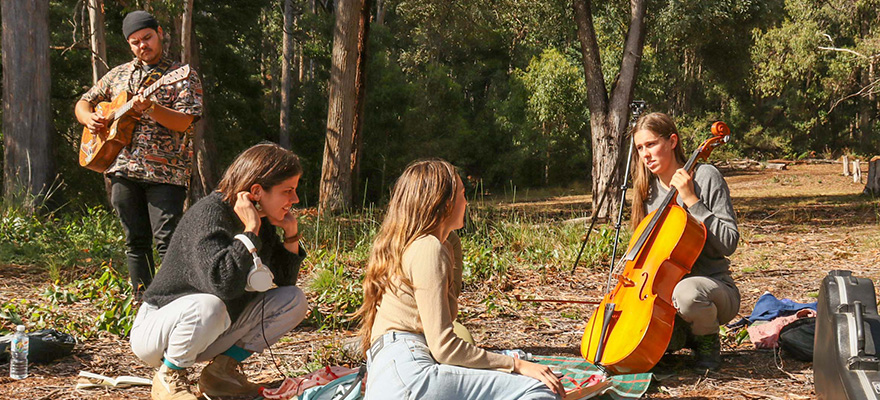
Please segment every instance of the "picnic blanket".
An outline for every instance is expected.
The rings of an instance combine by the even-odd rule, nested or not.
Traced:
[[[581,358],[552,356],[533,356],[536,363],[550,366],[552,370],[564,373],[562,380],[567,391],[575,389],[578,385],[588,381],[594,375],[601,373],[596,366]],[[596,398],[606,400],[619,400],[639,398],[646,392],[653,377],[652,373],[620,375],[610,377],[612,382],[604,394]],[[593,397],[587,397],[573,398],[566,397],[566,400],[578,400]]]
[[[304,400],[309,397],[304,396],[307,391],[311,388],[327,386],[331,382],[338,384],[346,382],[354,379],[358,369],[354,369],[340,366],[327,366],[300,377],[287,377],[278,388],[261,388],[260,393],[264,399],[273,400],[285,400],[294,398],[296,396],[301,396],[300,400]],[[339,378],[352,376],[344,381]]]

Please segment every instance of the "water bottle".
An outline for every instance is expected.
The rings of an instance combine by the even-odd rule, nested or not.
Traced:
[[[18,380],[27,378],[28,373],[28,363],[29,339],[25,331],[25,325],[17,325],[11,344],[10,377]]]
[[[508,356],[526,361],[530,361],[533,359],[533,355],[522,350],[518,349],[514,349],[510,350],[502,350],[500,353]]]

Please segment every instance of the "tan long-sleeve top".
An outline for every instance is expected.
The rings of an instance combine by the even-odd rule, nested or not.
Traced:
[[[449,252],[461,247],[455,236],[445,244],[441,243],[438,238],[432,235],[426,235],[413,242],[404,252],[402,259],[402,272],[412,283],[412,289],[398,282],[393,282],[386,291],[378,307],[371,333],[371,341],[390,331],[418,333],[424,334],[431,354],[438,363],[480,369],[491,369],[512,372],[514,362],[511,357],[486,351],[462,340],[453,333],[453,321],[458,311],[457,297],[460,291],[460,277],[457,281],[454,268],[457,263],[453,261],[453,255]]]

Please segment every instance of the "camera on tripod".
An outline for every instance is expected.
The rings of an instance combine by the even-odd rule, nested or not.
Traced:
[[[647,106],[647,102],[643,100],[634,100],[630,105],[631,111],[634,117],[635,116],[639,116],[644,110]]]

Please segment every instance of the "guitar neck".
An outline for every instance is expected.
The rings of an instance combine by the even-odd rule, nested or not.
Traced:
[[[131,110],[133,103],[133,99],[127,102],[122,106],[118,108],[114,114],[112,119],[115,120],[121,117]],[[157,89],[163,85],[164,79],[159,79],[144,90],[142,94],[144,98],[146,98],[153,94]]]

